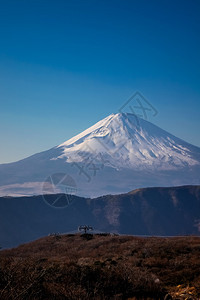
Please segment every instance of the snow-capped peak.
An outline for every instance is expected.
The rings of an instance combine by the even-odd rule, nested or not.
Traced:
[[[112,114],[97,123],[86,130],[67,141],[57,147],[62,150],[62,154],[55,159],[63,158],[68,162],[77,162],[86,163],[94,161],[99,164],[103,163],[104,165],[111,166],[115,168],[132,168],[136,169],[157,168],[168,170],[178,167],[190,166],[199,164],[199,149],[177,138],[149,122],[142,119],[133,114],[127,113],[119,113],[115,114]]]
[[[71,176],[75,183],[78,189],[78,195],[88,197],[101,196],[104,194],[113,194],[125,192],[138,188],[150,186],[166,186],[199,184],[200,164],[200,148],[193,146],[174,136],[145,120],[138,118],[135,114],[124,113],[122,114],[112,114],[71,139],[58,146],[43,152],[39,153],[20,161],[6,165],[0,165],[0,195],[30,195],[47,193],[45,181],[51,179],[49,193],[53,192],[57,193],[60,186],[63,193],[63,182],[54,182],[53,178]]]

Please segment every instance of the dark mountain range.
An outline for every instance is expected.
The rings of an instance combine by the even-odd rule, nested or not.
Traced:
[[[4,197],[0,198],[0,246],[4,247],[12,247],[38,238],[47,235],[52,232],[57,232],[64,233],[76,230],[79,225],[84,224],[92,225],[95,229],[104,232],[114,232],[122,234],[139,235],[151,235],[168,236],[200,234],[200,186],[180,186],[182,187],[159,188],[147,188],[135,190],[126,194],[114,195],[108,195],[92,199],[74,196],[58,195],[55,194],[51,195],[27,197]]]

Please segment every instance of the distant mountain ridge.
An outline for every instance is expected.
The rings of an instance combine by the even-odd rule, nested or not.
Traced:
[[[43,196],[21,197],[8,197],[0,198],[0,246],[5,247],[12,247],[47,235],[52,232],[59,232],[64,233],[76,230],[79,225],[87,224],[91,225],[97,230],[104,232],[116,232],[121,234],[140,235],[175,236],[180,235],[200,235],[200,186],[180,186],[182,187],[160,188],[150,188],[138,189],[125,194],[115,195],[108,195],[92,199],[79,197],[72,195],[70,204],[66,207],[61,209],[56,209],[53,204],[57,200],[58,196],[61,206],[66,204],[66,195],[46,195],[45,198],[49,205],[45,202]]]
[[[69,193],[58,186],[56,188],[47,182],[46,179],[57,174],[64,174],[72,178],[68,185],[65,179],[65,184],[69,186],[73,180],[75,184],[71,188],[77,187],[76,195],[87,197],[95,197],[111,193],[114,194],[127,192],[128,190],[152,186],[158,186],[195,185],[200,184],[200,148],[192,145],[170,134],[149,122],[139,118],[133,114],[125,113],[112,114],[71,139],[49,150],[39,153],[15,163],[5,164],[0,165],[0,196],[38,195],[44,193]]]

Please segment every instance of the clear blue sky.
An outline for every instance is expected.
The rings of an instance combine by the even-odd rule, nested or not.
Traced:
[[[166,0],[161,1],[151,0],[114,1],[110,0],[45,0],[8,0],[0,1],[0,163],[11,162],[52,147],[63,142],[111,113],[116,112],[132,93],[138,90],[149,100],[158,111],[158,115],[150,121],[181,138],[200,147],[200,10],[200,0],[190,0],[186,1]]]

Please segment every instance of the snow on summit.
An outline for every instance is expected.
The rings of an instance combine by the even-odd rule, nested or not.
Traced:
[[[119,113],[117,114],[112,114],[97,123],[86,130],[60,145],[57,148],[61,149],[62,154],[54,159],[64,158],[68,162],[82,162],[87,159],[90,160],[95,159],[95,161],[114,168],[136,168],[141,170],[148,168],[158,168],[168,170],[178,167],[191,166],[199,164],[199,149],[170,134],[149,122],[142,119],[133,114],[127,113]]]
[[[61,144],[46,151],[38,153],[30,157],[14,163],[0,165],[0,196],[33,195],[62,192],[68,193],[66,189],[65,181],[61,180],[54,180],[54,178],[71,178],[76,184],[78,195],[86,197],[94,197],[109,194],[123,193],[135,189],[144,187],[188,185],[194,185],[199,184],[200,164],[200,148],[194,146],[174,136],[149,122],[139,118],[136,115],[128,113],[119,113],[110,115],[76,136]],[[66,186],[70,185],[70,181]]]

